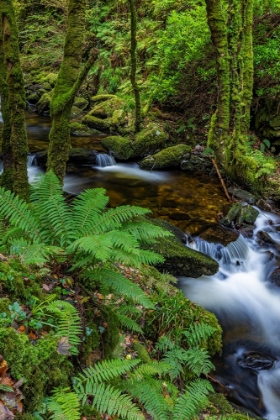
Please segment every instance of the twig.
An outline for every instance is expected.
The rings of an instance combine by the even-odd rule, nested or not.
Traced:
[[[230,203],[232,202],[232,200],[229,195],[226,187],[221,175],[220,171],[214,158],[211,158],[213,164],[215,168],[218,175],[220,181],[224,190],[225,194],[227,198]]]

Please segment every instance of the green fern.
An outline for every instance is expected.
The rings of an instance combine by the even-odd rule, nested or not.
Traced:
[[[202,342],[207,341],[208,338],[216,332],[216,329],[212,326],[208,324],[202,323],[193,323],[188,329],[188,330],[183,331],[183,335],[185,335],[187,339],[189,347],[190,346],[191,347],[195,346],[199,346]]]
[[[174,419],[187,420],[194,420],[199,414],[203,409],[205,409],[209,401],[207,397],[211,391],[213,393],[213,389],[209,381],[201,379],[196,379],[198,380],[192,382],[188,387],[186,391],[176,402],[174,407],[173,416]]]
[[[80,409],[80,403],[78,398],[75,393],[70,391],[70,388],[63,389],[54,389],[53,396],[48,399],[47,404],[47,410],[51,413],[50,418],[52,420],[78,420],[81,418]]]

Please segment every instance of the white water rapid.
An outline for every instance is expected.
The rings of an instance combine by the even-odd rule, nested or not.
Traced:
[[[224,347],[222,359],[217,365],[215,377],[224,389],[228,389],[227,395],[239,404],[243,405],[258,415],[270,420],[277,420],[280,415],[280,288],[270,282],[269,278],[272,272],[279,266],[280,236],[279,232],[280,218],[270,213],[260,212],[256,222],[256,226],[251,239],[246,239],[240,235],[237,241],[225,247],[219,244],[210,244],[198,238],[192,241],[188,246],[211,256],[219,262],[220,268],[217,274],[209,277],[205,276],[195,279],[183,277],[179,277],[179,286],[187,297],[208,310],[215,313],[224,331]],[[260,240],[259,232],[267,234],[272,240],[270,245]]]

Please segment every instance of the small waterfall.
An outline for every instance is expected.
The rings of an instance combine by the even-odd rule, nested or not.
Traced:
[[[224,331],[224,344],[223,357],[213,374],[224,387],[232,390],[234,399],[258,415],[270,420],[277,420],[280,416],[280,331],[279,327],[280,313],[280,289],[268,281],[270,273],[279,265],[277,246],[273,248],[270,244],[260,245],[257,235],[259,231],[266,231],[275,240],[276,244],[280,242],[279,226],[280,222],[279,217],[273,214],[263,212],[258,215],[252,239],[245,239],[241,234],[238,239],[225,247],[220,244],[211,244],[197,237],[186,245],[210,256],[219,262],[219,272],[212,276],[203,276],[197,279],[179,277],[179,286],[187,297],[216,315]],[[251,354],[260,361],[259,367],[242,362],[250,359]],[[271,362],[270,367],[265,367],[265,362]]]
[[[97,167],[101,167],[102,168],[110,166],[112,166],[116,165],[116,162],[113,156],[103,153],[99,153],[96,157],[96,161]]]
[[[36,157],[36,155],[33,155],[29,154],[27,158],[27,168],[30,168],[32,166],[37,166]]]

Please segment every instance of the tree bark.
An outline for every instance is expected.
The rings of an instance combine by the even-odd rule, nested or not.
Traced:
[[[12,0],[1,0],[0,7],[0,79],[2,103],[2,112],[4,127],[2,137],[3,167],[3,173],[1,182],[4,187],[11,190],[26,200],[29,195],[29,187],[27,171],[27,164],[28,146],[27,135],[25,125],[25,113],[26,103],[23,76],[20,63],[18,36],[18,32],[13,4]]]
[[[252,34],[253,0],[231,0],[227,2],[223,0],[206,0],[207,18],[216,55],[218,98],[216,111],[212,118],[208,138],[208,146],[212,148],[218,161],[231,176],[238,178],[241,172],[243,176],[248,169],[245,163],[247,137],[250,125],[250,107],[252,98],[253,80],[253,59]],[[243,166],[246,171],[240,171]]]
[[[131,46],[130,50],[131,62],[131,67],[130,78],[134,94],[135,102],[135,133],[139,132],[141,128],[141,107],[140,92],[136,77],[137,71],[137,41],[136,37],[137,31],[137,22],[136,11],[135,0],[128,0],[129,7],[130,11],[130,18],[131,40]]]
[[[59,72],[51,103],[51,109],[52,125],[49,137],[50,141],[48,156],[47,171],[52,170],[57,175],[61,182],[63,182],[63,178],[66,172],[66,166],[71,145],[70,140],[70,130],[69,123],[71,115],[71,111],[77,92],[85,78],[97,55],[97,51],[92,51],[87,62],[82,66],[83,49],[85,37],[85,26],[86,22],[85,17],[87,2],[86,0],[69,0],[67,28],[64,47],[64,54],[62,63]]]

